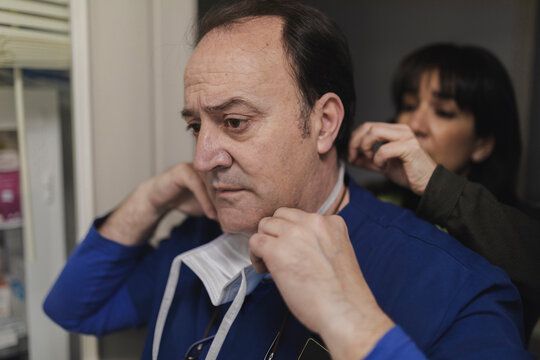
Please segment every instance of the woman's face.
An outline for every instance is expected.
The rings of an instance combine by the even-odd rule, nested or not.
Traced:
[[[397,117],[397,122],[408,125],[414,132],[422,148],[433,158],[435,162],[460,175],[467,175],[471,162],[482,162],[490,155],[493,148],[493,140],[477,138],[475,134],[474,116],[470,112],[461,110],[454,99],[441,93],[438,71],[432,71],[422,74],[418,93],[407,93],[403,94],[401,111]]]

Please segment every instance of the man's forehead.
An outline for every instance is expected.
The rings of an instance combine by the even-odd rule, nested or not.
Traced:
[[[266,16],[254,18],[227,26],[223,26],[213,29],[200,40],[186,68],[186,76],[198,71],[214,71],[219,69],[221,64],[224,69],[232,71],[249,71],[252,67],[268,66],[280,62],[284,56],[282,41],[282,31],[283,21],[277,17]]]
[[[246,45],[251,45],[255,47],[264,47],[273,42],[281,42],[283,26],[284,24],[283,19],[277,16],[260,16],[258,17],[250,17],[240,19],[230,24],[217,27],[205,34],[197,46],[198,47],[215,38],[225,38],[233,36],[236,37],[243,37]]]
[[[286,85],[296,87],[282,43],[282,20],[277,17],[259,17],[228,27],[214,29],[204,36],[195,50],[188,64],[184,75],[185,105],[189,108],[193,108],[199,105],[208,106],[213,106],[227,100],[232,97],[240,97],[247,98],[259,103],[278,88],[283,89]]]

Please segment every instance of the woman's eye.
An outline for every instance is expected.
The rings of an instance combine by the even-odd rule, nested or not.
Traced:
[[[415,104],[402,104],[401,107],[400,111],[409,112],[414,111],[417,107],[417,105]]]
[[[200,127],[202,126],[198,123],[187,124],[187,130],[192,132],[193,134],[193,135],[197,136],[200,131]]]
[[[436,112],[436,114],[440,117],[444,118],[449,119],[455,118],[457,114],[453,111],[449,111],[441,109],[437,109]]]

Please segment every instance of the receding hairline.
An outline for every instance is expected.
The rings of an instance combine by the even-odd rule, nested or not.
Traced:
[[[297,82],[295,70],[296,65],[293,58],[291,55],[284,38],[285,19],[283,17],[276,15],[260,15],[244,17],[217,26],[208,31],[203,37],[198,40],[194,52],[195,53],[202,43],[208,40],[209,37],[218,36],[221,34],[234,34],[236,30],[243,26],[249,26],[249,24],[259,20],[263,21],[268,20],[272,21],[273,25],[277,25],[277,31],[271,33],[266,38],[266,43],[261,43],[260,50],[271,44],[274,40],[278,42],[278,47],[282,52],[284,62],[287,66],[287,71],[294,81]],[[264,30],[268,28],[259,24],[255,28]],[[275,24],[275,20],[277,20],[278,24]],[[256,35],[254,31],[250,33]]]
[[[277,15],[256,15],[254,16],[248,16],[230,20],[230,21],[218,25],[208,30],[204,35],[197,38],[196,42],[196,46],[205,38],[209,35],[216,32],[223,32],[225,33],[234,31],[236,27],[243,26],[251,22],[259,20],[278,20],[280,24],[279,33],[279,38],[284,46],[283,37],[283,33],[285,25],[285,21],[284,17]]]
[[[303,97],[296,74],[296,67],[298,66],[295,62],[294,58],[291,54],[284,37],[284,30],[286,23],[284,17],[277,15],[257,15],[239,18],[227,23],[216,26],[207,32],[198,41],[190,60],[203,42],[208,41],[208,38],[221,34],[234,34],[239,27],[246,26],[256,21],[263,21],[267,20],[271,21],[273,25],[277,25],[276,32],[272,32],[267,35],[265,43],[261,42],[261,50],[270,45],[275,40],[279,46],[275,49],[280,49],[283,62],[289,75],[296,85],[298,89],[300,98]],[[259,24],[255,28],[263,30],[268,28]],[[256,33],[252,32],[250,33],[256,36]],[[279,23],[275,23],[276,19]],[[214,39],[210,41],[216,41]],[[265,40],[265,38],[260,40]]]

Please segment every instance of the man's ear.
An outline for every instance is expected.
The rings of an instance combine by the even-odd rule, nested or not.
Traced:
[[[495,140],[493,136],[488,136],[488,137],[476,139],[475,148],[471,155],[471,159],[473,163],[480,163],[487,159],[492,153],[494,149],[495,144]]]
[[[315,105],[315,116],[313,129],[316,131],[318,153],[321,155],[328,153],[332,148],[336,139],[344,117],[344,107],[338,95],[334,93],[327,93],[318,99]]]

